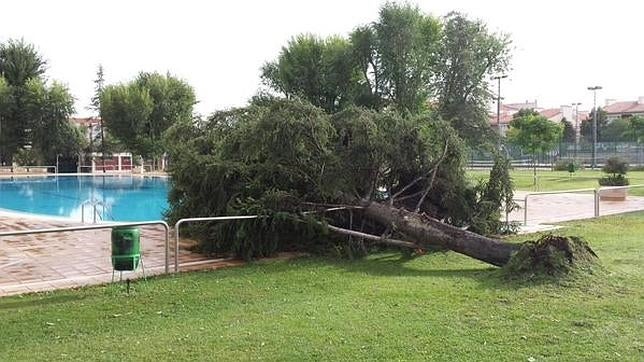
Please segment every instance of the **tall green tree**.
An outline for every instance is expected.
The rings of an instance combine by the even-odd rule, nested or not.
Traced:
[[[576,137],[575,130],[571,122],[570,122],[565,118],[563,118],[560,122],[563,128],[563,132],[562,139],[563,142],[573,143],[576,141]]]
[[[156,162],[165,152],[163,133],[174,123],[192,119],[193,107],[196,102],[193,88],[184,81],[169,75],[162,75],[158,73],[140,73],[136,79],[126,84],[110,85],[105,87],[100,96],[101,114],[105,121],[105,125],[115,137],[121,141],[126,148],[147,158],[151,158]]]
[[[101,112],[101,107],[100,98],[105,86],[104,73],[104,69],[102,65],[103,64],[99,64],[94,82],[94,94],[91,100],[90,108],[94,111],[99,119],[100,129],[99,138],[100,136],[100,148],[102,163],[102,165],[105,165],[105,158],[108,152],[105,134],[105,127],[103,118]],[[103,167],[103,171],[105,174],[105,167]]]
[[[300,97],[329,112],[335,112],[354,101],[358,85],[358,69],[352,58],[352,49],[350,43],[345,39],[335,36],[322,39],[310,34],[295,36],[281,51],[276,61],[265,63],[262,69],[262,79],[265,85],[284,94],[287,98]]]
[[[515,118],[510,122],[510,128],[507,135],[510,142],[520,147],[525,152],[532,156],[534,183],[536,186],[536,177],[537,157],[540,153],[544,153],[553,150],[561,138],[563,133],[563,125],[553,122],[542,116],[528,113],[526,115]]]
[[[24,106],[28,103],[26,86],[29,80],[40,78],[46,71],[46,62],[33,45],[21,40],[10,39],[4,43],[0,43],[0,75],[4,78],[9,89],[10,96],[5,95],[5,108],[0,136],[0,161],[11,165],[13,156],[17,150],[30,143],[28,131],[34,128],[33,119]]]
[[[488,30],[486,25],[481,20],[470,20],[460,13],[452,12],[445,17],[441,40],[437,58],[435,89],[441,115],[452,123],[461,136],[471,144],[479,144],[481,139],[490,139],[493,135],[489,126],[488,106],[493,99],[493,95],[489,90],[491,85],[488,81],[493,74],[503,74],[508,71],[510,56],[510,40],[506,34],[495,34]]]
[[[592,143],[593,139],[592,132],[593,123],[593,119],[595,115],[595,111],[591,111],[589,117],[581,122],[580,129],[581,136],[584,142]],[[601,141],[602,134],[606,128],[608,123],[606,113],[601,107],[598,107],[597,112],[597,138],[598,142],[602,142]]]
[[[629,140],[641,143],[644,142],[644,117],[640,116],[633,116],[628,118],[628,124],[627,129],[624,136]]]
[[[59,154],[71,155],[79,149],[81,140],[77,137],[79,133],[68,120],[73,111],[73,98],[66,87],[57,82],[47,83],[44,77],[46,63],[33,45],[21,40],[10,40],[0,45],[0,76],[3,80],[0,85],[0,161],[10,165],[14,155],[18,150],[31,147],[39,160],[49,163]]]

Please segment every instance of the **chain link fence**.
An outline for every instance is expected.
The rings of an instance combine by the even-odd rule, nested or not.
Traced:
[[[562,142],[551,151],[537,155],[536,162],[539,167],[550,167],[559,160],[575,160],[579,163],[589,167],[592,163],[592,143],[583,142],[577,143],[570,143]],[[633,167],[640,167],[644,166],[644,144],[633,142],[597,142],[596,153],[597,164],[602,165],[609,157],[619,157],[625,160]],[[532,163],[532,155],[523,152],[519,147],[512,145],[504,145],[503,149],[512,162],[512,165],[516,167],[530,167]],[[469,167],[485,167],[492,164],[494,160],[493,155],[482,151],[474,150],[470,152]]]

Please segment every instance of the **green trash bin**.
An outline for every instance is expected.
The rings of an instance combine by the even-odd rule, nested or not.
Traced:
[[[133,271],[137,269],[140,263],[141,259],[140,230],[135,227],[116,227],[112,229],[111,237],[112,249],[112,264],[115,271]]]

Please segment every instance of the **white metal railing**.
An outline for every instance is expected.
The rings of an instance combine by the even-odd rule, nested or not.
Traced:
[[[85,224],[85,209],[86,205],[91,206],[92,210],[92,222],[95,224],[97,221],[97,217],[100,221],[104,221],[106,215],[109,215],[108,208],[109,206],[105,203],[99,200],[91,199],[93,200],[87,200],[81,204],[81,222]],[[102,207],[102,213],[99,212],[98,207]]]
[[[88,225],[67,227],[51,228],[27,230],[19,230],[0,232],[0,238],[10,236],[53,233],[68,232],[83,231],[103,229],[111,229],[115,227],[140,226],[153,225],[162,225],[165,231],[165,274],[169,273],[170,256],[169,237],[169,225],[164,221],[148,221],[144,222],[138,222],[120,223],[104,224]],[[178,270],[178,265],[175,264],[175,271]],[[178,260],[175,256],[175,263],[179,263]]]
[[[528,200],[530,196],[549,195],[555,194],[578,193],[593,192],[594,217],[600,217],[600,197],[601,191],[605,190],[620,189],[624,189],[639,188],[644,187],[644,184],[637,184],[639,185],[617,186],[606,186],[594,188],[590,188],[567,190],[550,191],[536,192],[532,192],[525,194],[523,200],[524,206],[524,210],[523,225],[527,225],[528,215]]]
[[[50,169],[54,169],[54,174],[58,174],[58,167],[55,165],[35,166],[37,165],[28,165],[26,166],[0,166],[0,174],[7,173],[21,173],[32,174],[32,169],[44,170],[44,172],[36,174],[47,174]],[[23,170],[25,172],[19,172]]]

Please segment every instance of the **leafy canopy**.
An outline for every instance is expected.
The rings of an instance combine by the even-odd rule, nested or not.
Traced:
[[[192,119],[192,111],[196,100],[193,89],[185,82],[170,75],[165,76],[157,73],[140,73],[135,80],[126,84],[110,85],[105,87],[100,95],[100,111],[108,130],[129,149],[145,157],[158,157],[164,152],[163,135],[168,128],[175,123]]]
[[[534,156],[538,154],[552,150],[560,140],[563,133],[563,126],[549,120],[543,116],[532,114],[527,115],[513,119],[510,123],[510,128],[508,132],[508,138],[510,142],[516,144],[526,152]]]

